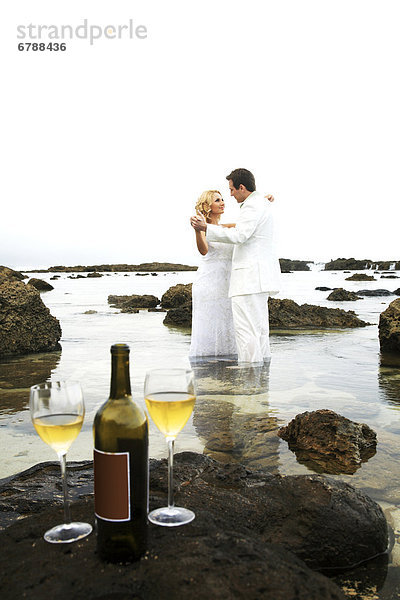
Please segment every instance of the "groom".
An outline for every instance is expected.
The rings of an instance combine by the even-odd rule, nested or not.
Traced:
[[[260,363],[270,358],[268,304],[268,296],[276,294],[279,290],[280,267],[278,259],[275,254],[274,243],[273,220],[270,203],[256,190],[255,179],[252,173],[246,169],[240,168],[232,171],[226,178],[229,183],[230,193],[240,205],[240,216],[234,228],[228,228],[206,223],[202,216],[191,217],[191,225],[198,231],[204,231],[208,241],[234,244],[229,295],[232,299],[232,307],[239,362],[252,363]]]

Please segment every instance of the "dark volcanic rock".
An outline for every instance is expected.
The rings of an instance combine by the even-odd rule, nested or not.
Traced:
[[[376,279],[371,275],[372,276],[362,273],[357,273],[347,278],[344,279],[347,281],[376,281]]]
[[[395,295],[396,292],[390,292],[389,290],[383,289],[377,289],[375,290],[360,290],[356,292],[355,293],[360,296],[372,296],[370,297],[386,296]]]
[[[368,425],[356,423],[330,410],[318,410],[311,412],[306,412],[298,415],[286,426],[281,428],[278,433],[281,438],[287,441],[291,450],[295,451],[298,461],[309,466],[318,472],[322,472],[334,474],[343,473],[352,474],[367,460],[376,453],[376,434]]]
[[[327,300],[334,301],[355,301],[360,299],[355,292],[348,291],[342,288],[336,288],[327,298]]]
[[[108,298],[108,303],[112,306],[116,308],[120,308],[122,312],[135,312],[139,309],[144,308],[154,308],[161,302],[158,298],[153,295],[109,295]]]
[[[14,520],[0,535],[1,544],[8,549],[0,560],[3,575],[0,591],[3,598],[28,597],[33,600],[49,597],[84,599],[109,598],[147,600],[196,598],[200,600],[235,598],[245,600],[307,600],[344,599],[342,592],[328,579],[306,567],[321,569],[331,566],[350,565],[385,550],[387,542],[387,526],[382,512],[377,504],[347,484],[331,481],[320,476],[273,476],[265,472],[251,471],[240,465],[223,465],[201,455],[187,452],[175,456],[175,484],[177,504],[193,508],[197,518],[188,526],[177,528],[149,527],[148,553],[141,561],[128,566],[101,563],[96,555],[94,534],[75,544],[55,547],[42,541],[43,531],[61,519],[61,506],[54,507],[56,493],[60,502],[59,465],[40,465],[0,485],[0,516],[5,513],[5,525]],[[93,522],[93,501],[90,495],[92,472],[91,464],[81,464],[69,469],[72,496],[83,498],[72,505],[73,519]],[[162,505],[166,502],[167,476],[166,460],[150,462],[150,509]],[[16,520],[22,515],[29,518]]]
[[[170,309],[178,307],[183,305],[191,301],[192,295],[192,284],[178,284],[168,289],[163,295],[161,299],[161,304],[162,308]]]
[[[54,289],[52,285],[45,281],[40,279],[35,278],[31,278],[28,282],[28,285],[32,285],[35,288],[40,291],[50,291]]]
[[[393,275],[381,275],[381,278],[396,279],[400,277],[396,275],[391,274]]]
[[[394,300],[385,311],[381,313],[379,323],[379,339],[381,351],[399,353],[400,351],[400,297],[399,299]]]
[[[51,315],[49,310],[44,304],[38,291],[33,287],[15,279],[0,276],[0,357],[56,350],[60,348],[59,341],[61,334],[61,329],[59,321]]]
[[[325,286],[319,286],[321,287],[316,287],[315,290],[322,291],[330,291],[333,289]]]

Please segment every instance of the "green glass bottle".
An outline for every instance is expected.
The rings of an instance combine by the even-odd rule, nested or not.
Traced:
[[[94,476],[95,510],[97,521],[97,546],[100,557],[110,562],[131,561],[138,560],[147,548],[148,478],[148,423],[146,414],[132,401],[129,370],[129,347],[125,344],[116,344],[111,347],[112,364],[110,397],[101,407],[96,414],[93,425],[94,439]]]

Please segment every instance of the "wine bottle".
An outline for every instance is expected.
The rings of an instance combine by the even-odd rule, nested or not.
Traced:
[[[145,551],[147,542],[148,484],[148,422],[144,412],[132,401],[129,371],[129,347],[125,344],[116,344],[111,347],[112,365],[110,397],[101,407],[96,414],[93,427],[94,437],[94,477],[95,511],[97,522],[97,549],[101,558],[111,562],[129,561],[138,560]]]

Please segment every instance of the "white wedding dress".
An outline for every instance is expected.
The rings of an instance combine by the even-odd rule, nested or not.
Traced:
[[[231,300],[228,296],[233,248],[233,244],[229,244],[218,242],[208,242],[208,254],[203,256],[192,288],[192,331],[189,357],[219,356],[236,357],[237,353],[231,305]]]

